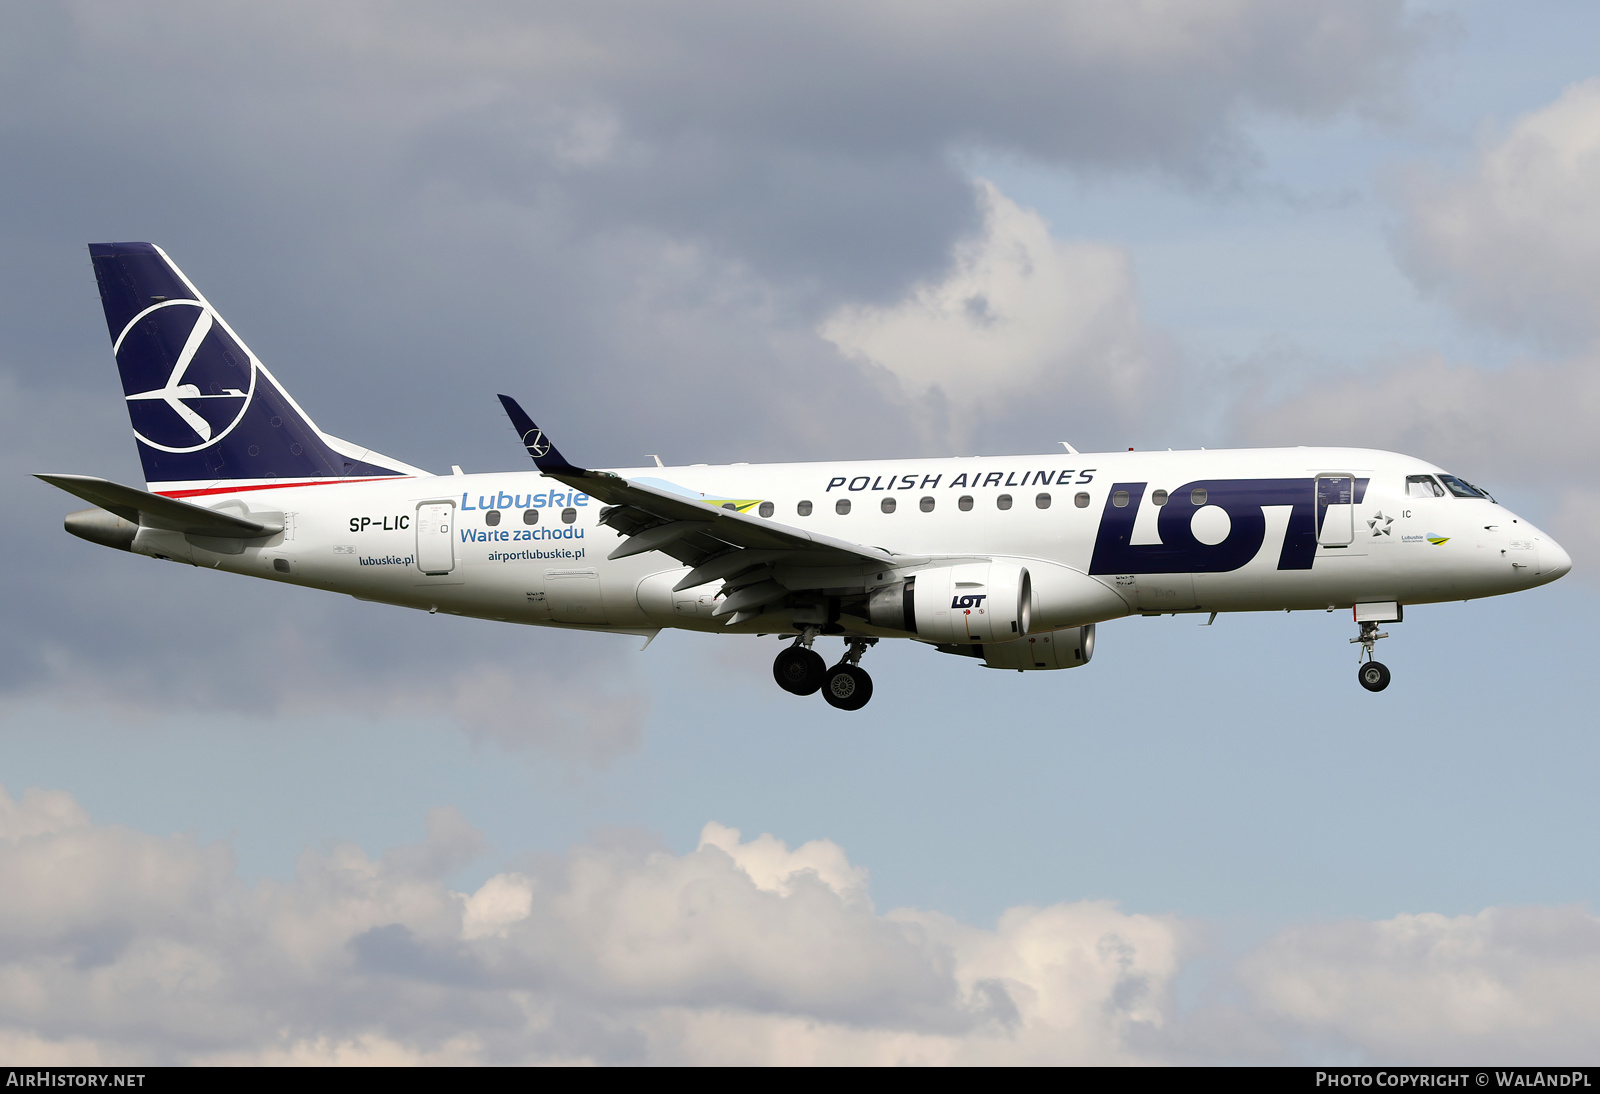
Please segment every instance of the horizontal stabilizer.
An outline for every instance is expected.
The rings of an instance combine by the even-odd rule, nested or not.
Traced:
[[[231,539],[256,539],[272,536],[284,530],[281,518],[257,521],[89,476],[40,474],[35,477],[137,525],[178,531],[190,535]]]

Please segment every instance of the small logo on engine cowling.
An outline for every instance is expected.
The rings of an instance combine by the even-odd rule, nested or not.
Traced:
[[[980,608],[988,594],[967,594],[954,596],[951,604],[951,608]]]

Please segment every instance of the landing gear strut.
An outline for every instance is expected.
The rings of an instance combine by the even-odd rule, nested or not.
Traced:
[[[1388,637],[1387,633],[1379,632],[1377,622],[1361,622],[1359,637],[1350,639],[1351,644],[1360,644],[1363,648],[1364,661],[1358,660],[1358,680],[1365,689],[1372,692],[1382,691],[1389,685],[1391,678],[1390,670],[1383,664],[1373,660],[1373,651],[1376,641]]]
[[[774,677],[779,686],[790,693],[803,696],[813,694],[820,689],[828,672],[824,659],[810,647],[819,633],[819,628],[808,627],[803,629],[793,645],[781,651],[775,660],[773,667]]]
[[[823,689],[824,700],[837,709],[852,711],[860,709],[871,699],[873,687],[870,675],[858,665],[866,649],[877,642],[877,638],[851,638],[849,642],[849,648],[844,658],[826,673]]]
[[[874,637],[856,637],[848,639],[848,648],[840,662],[831,668],[826,667],[823,658],[810,647],[821,631],[817,626],[804,627],[793,644],[778,654],[773,665],[774,679],[784,690],[797,695],[809,695],[821,690],[826,701],[837,709],[851,711],[861,709],[870,700],[873,690],[871,676],[858,665],[865,651],[879,640]]]

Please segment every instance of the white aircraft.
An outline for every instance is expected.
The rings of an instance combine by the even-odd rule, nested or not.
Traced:
[[[780,636],[774,674],[781,688],[853,711],[873,692],[861,656],[882,638],[907,638],[1002,670],[1069,669],[1091,661],[1097,623],[1132,614],[1348,609],[1359,628],[1358,682],[1380,692],[1391,677],[1372,649],[1407,606],[1496,595],[1544,585],[1569,572],[1571,559],[1556,542],[1471,484],[1417,458],[1376,450],[1333,448],[1087,453],[836,463],[584,469],[567,461],[513,399],[500,397],[536,471],[437,476],[322,433],[162,250],[145,242],[90,246],[148,490],[77,475],[38,476],[96,506],[67,516],[66,530],[86,540],[139,554],[425,610],[518,623],[653,636],[663,628]],[[846,652],[831,668],[814,647],[821,637],[842,638]]]

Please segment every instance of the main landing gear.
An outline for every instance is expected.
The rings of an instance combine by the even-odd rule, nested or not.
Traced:
[[[850,638],[847,652],[838,664],[827,669],[823,658],[810,647],[820,631],[814,627],[807,627],[796,639],[795,643],[778,654],[773,667],[774,679],[783,689],[797,695],[810,695],[820,690],[828,704],[838,709],[850,711],[861,709],[870,700],[873,689],[871,676],[858,665],[867,648],[877,642],[877,638]]]
[[[796,695],[810,695],[819,690],[828,672],[823,658],[809,647],[816,636],[815,628],[809,628],[798,637],[793,645],[781,651],[775,660],[773,667],[774,678],[780,687]]]
[[[1360,636],[1349,640],[1353,644],[1360,644],[1363,648],[1364,661],[1358,661],[1358,679],[1362,687],[1371,692],[1380,692],[1389,685],[1391,678],[1390,670],[1384,665],[1372,659],[1376,641],[1388,637],[1388,633],[1382,633],[1378,631],[1379,624],[1375,622],[1362,622],[1360,626]]]

